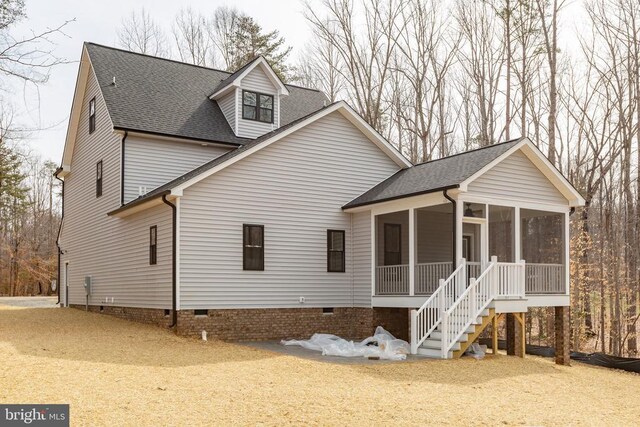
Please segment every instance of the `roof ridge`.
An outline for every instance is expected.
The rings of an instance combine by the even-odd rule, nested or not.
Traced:
[[[224,73],[229,75],[233,74],[231,72],[211,67],[204,66],[162,57],[147,54],[128,50],[121,48],[101,44],[93,42],[85,41],[84,44],[87,45],[92,45],[108,49],[122,52],[144,57],[166,61],[188,66],[205,69],[218,72]]]
[[[84,45],[92,45],[103,48],[153,59],[161,60],[183,65],[214,71],[227,74],[226,78],[219,81],[221,82],[225,80],[247,65],[264,55],[259,55],[235,71],[231,72],[216,68],[199,65],[168,58],[137,52],[116,47],[88,41],[84,41]],[[322,93],[322,91],[318,89],[301,86],[283,82],[284,86],[289,86],[305,90]]]
[[[415,164],[413,167],[419,166],[451,158],[470,153],[507,144],[519,141],[525,137],[519,137],[510,140],[473,149],[464,151],[447,156],[436,159],[434,159]]]

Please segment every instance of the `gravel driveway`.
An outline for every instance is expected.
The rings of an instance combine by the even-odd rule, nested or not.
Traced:
[[[52,308],[57,307],[57,296],[47,297],[36,296],[32,297],[0,297],[0,305],[3,305],[17,307],[42,308]]]

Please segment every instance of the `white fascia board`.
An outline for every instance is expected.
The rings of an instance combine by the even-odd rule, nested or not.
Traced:
[[[72,157],[78,130],[80,117],[82,110],[82,105],[86,90],[89,74],[90,72],[96,82],[106,108],[105,108],[112,130],[114,127],[113,122],[101,88],[96,75],[85,45],[83,47],[77,81],[72,104],[72,108],[69,121],[61,165],[63,169],[58,176],[66,176],[70,171],[70,166],[72,162]],[[64,169],[67,164],[69,169]],[[66,171],[64,175],[61,174]],[[114,129],[114,133],[117,131]]]
[[[496,158],[471,176],[461,183],[459,187],[463,193],[468,190],[468,185],[479,177],[485,174],[489,170],[520,149],[524,144],[524,137],[519,142],[510,149],[501,155]]]
[[[348,120],[353,124],[367,137],[400,166],[404,169],[414,165],[395,147],[390,143],[345,102],[340,102],[340,104],[344,104],[344,109],[340,111],[343,115]]]
[[[209,99],[214,100],[216,100],[231,92],[232,90],[235,91],[239,86],[238,80],[235,80],[224,87],[218,91],[209,96]]]
[[[69,120],[61,164],[64,172],[69,172],[64,165],[70,165],[76,138],[79,120],[82,108],[82,102],[86,89],[89,73],[90,63],[85,45],[83,46],[74,93]]]
[[[260,66],[269,79],[275,87],[279,95],[289,96],[289,92],[284,84],[273,70],[264,57],[261,56],[252,64],[239,75],[235,80],[235,82],[241,82],[243,78],[249,74],[255,67]]]
[[[110,216],[117,218],[124,218],[134,214],[148,209],[152,207],[160,205],[164,203],[161,197],[154,197],[145,202],[140,204],[121,211]],[[178,197],[172,193],[167,196],[167,200],[171,201],[175,201]]]
[[[232,81],[226,86],[222,88],[218,91],[212,94],[209,98],[213,100],[217,99],[226,94],[231,90],[241,86],[242,79],[247,75],[257,66],[261,66],[263,71],[275,87],[279,95],[289,96],[289,91],[284,84],[273,70],[264,57],[261,56],[256,60]]]
[[[573,207],[583,206],[585,202],[584,198],[547,158],[531,141],[527,139],[527,144],[522,147],[522,151],[529,159],[552,183],[569,201],[570,206]]]
[[[353,116],[354,120],[359,121],[363,124],[367,123],[349,107],[343,100],[324,109],[293,126],[262,142],[248,149],[242,153],[188,180],[172,189],[171,194],[181,195],[183,190],[200,181],[237,162],[293,133],[326,116],[336,111],[340,111],[346,117]],[[363,132],[372,142],[380,147],[385,146],[389,148],[385,152],[398,164],[408,167],[412,164],[377,133],[372,134]],[[359,129],[365,129],[364,124],[362,128],[358,126]]]
[[[545,176],[561,193],[567,199],[569,206],[573,207],[585,205],[582,197],[572,185],[551,163],[541,151],[527,138],[523,137],[519,142],[510,149],[498,157],[460,184],[460,189],[466,193],[469,184],[481,176],[489,170],[520,149],[525,155]]]

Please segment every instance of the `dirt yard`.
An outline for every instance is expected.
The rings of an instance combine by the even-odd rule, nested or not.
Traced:
[[[640,376],[573,363],[574,367],[560,367],[542,358],[488,357],[483,360],[425,361],[385,364],[340,365],[302,359],[238,345],[178,338],[166,330],[72,309],[9,308],[0,306],[0,403],[70,403],[72,425],[278,425],[287,424],[336,425],[406,425],[442,424],[465,425],[637,425],[640,414]]]

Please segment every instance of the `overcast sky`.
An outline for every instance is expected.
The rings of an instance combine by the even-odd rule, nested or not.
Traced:
[[[75,62],[56,67],[52,72],[49,82],[38,90],[28,89],[24,98],[20,89],[15,90],[12,103],[23,126],[44,129],[31,134],[29,145],[45,157],[60,163],[77,72],[83,41],[89,41],[112,46],[117,44],[116,30],[122,19],[133,10],[143,7],[153,15],[157,22],[168,30],[177,11],[183,6],[189,6],[206,14],[221,5],[234,6],[256,18],[265,30],[277,29],[295,49],[301,48],[307,40],[308,28],[302,14],[302,3],[297,0],[271,2],[266,0],[203,1],[147,0],[126,1],[120,0],[97,1],[65,0],[26,0],[28,19],[15,30],[19,33],[32,30],[37,32],[75,18],[75,22],[70,23],[65,30],[68,37],[59,36],[55,38],[58,44],[55,51],[58,56]]]
[[[24,97],[22,89],[17,89],[12,97],[13,107],[23,126],[33,129],[44,129],[30,134],[29,145],[44,157],[59,163],[62,153],[81,50],[84,40],[116,47],[116,31],[122,20],[134,10],[144,7],[154,18],[168,32],[177,11],[184,6],[188,6],[207,15],[219,5],[234,6],[255,18],[266,31],[277,29],[290,45],[294,47],[294,54],[303,48],[309,37],[309,27],[302,14],[303,4],[301,0],[208,0],[153,0],[110,0],[106,1],[70,0],[26,0],[28,19],[15,29],[16,34],[23,34],[31,31],[40,32],[47,28],[59,25],[66,20],[76,19],[64,29],[68,37],[56,36],[57,47],[55,52],[58,56],[74,62],[56,67],[51,74],[50,81],[36,90],[28,88]],[[578,19],[581,11],[580,1],[571,2],[562,14],[562,24],[561,45],[568,43],[570,50],[577,47],[576,32],[583,33],[585,23],[584,19]]]

